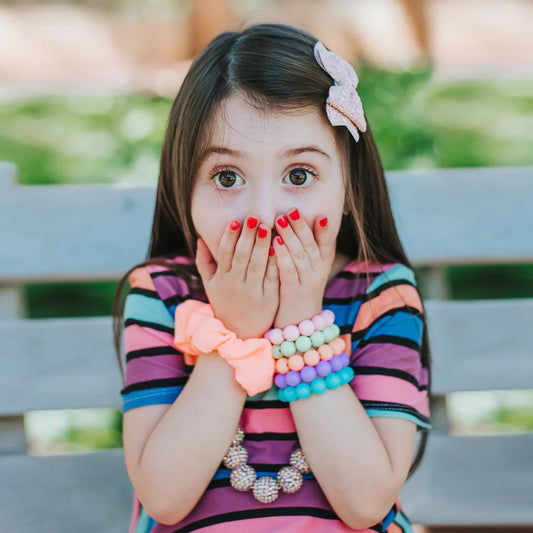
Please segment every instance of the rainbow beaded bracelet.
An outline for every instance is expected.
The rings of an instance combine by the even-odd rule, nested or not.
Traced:
[[[345,347],[345,343],[343,339],[338,337],[328,343],[324,344],[316,349],[311,349],[302,354],[296,354],[289,357],[283,357],[276,360],[275,365],[276,373],[285,374],[291,370],[299,371],[306,366],[315,366],[322,360],[328,361],[334,356],[342,353]]]
[[[335,318],[333,311],[325,309],[311,319],[306,319],[302,321],[297,325],[289,325],[282,329],[280,328],[273,328],[269,330],[264,334],[264,338],[268,339],[273,345],[280,345],[285,341],[294,342],[301,336],[311,337],[315,331],[323,331],[326,327],[334,324]]]
[[[335,389],[342,385],[349,383],[354,378],[354,372],[351,366],[347,366],[336,372],[329,373],[325,378],[319,377],[315,378],[311,383],[302,382],[295,387],[289,386],[278,389],[278,398],[283,402],[292,402],[298,399],[307,399],[312,393],[317,394],[321,394],[328,389]]]
[[[285,374],[281,373],[275,374],[274,383],[280,388],[285,388],[289,386],[295,387],[302,382],[311,383],[316,377],[322,377],[324,378],[333,372],[336,372],[349,365],[350,357],[343,351],[341,354],[334,356],[328,361],[322,360],[315,366],[305,365],[300,371],[290,370]]]

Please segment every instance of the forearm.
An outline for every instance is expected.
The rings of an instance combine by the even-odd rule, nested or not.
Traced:
[[[297,430],[300,442],[315,476],[330,503],[341,519],[349,526],[358,529],[372,526],[386,515],[388,502],[392,505],[396,497],[396,486],[393,479],[391,462],[381,439],[361,404],[349,386],[345,385],[320,395],[313,394],[305,400],[300,399],[291,403],[291,409]]]
[[[200,356],[186,385],[177,399],[154,428],[147,441],[138,465],[137,482],[138,492],[142,502],[142,494],[159,512],[161,521],[175,523],[187,515],[200,498],[213,476],[233,438],[246,397],[246,392],[235,382],[233,369],[221,358],[215,355]]]

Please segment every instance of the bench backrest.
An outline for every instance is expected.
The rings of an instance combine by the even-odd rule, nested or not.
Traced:
[[[27,320],[21,307],[21,284],[33,281],[82,280],[116,280],[135,263],[144,259],[148,244],[155,196],[155,187],[79,186],[18,186],[15,181],[15,166],[0,162],[0,515],[4,529],[21,533],[38,530],[115,533],[125,531],[131,507],[131,492],[121,449],[41,457],[26,454],[22,414],[33,410],[121,407],[121,381],[113,348],[111,317]],[[500,524],[533,525],[533,433],[468,437],[449,434],[445,412],[445,394],[461,391],[531,388],[533,373],[533,299],[447,301],[444,267],[456,264],[533,263],[533,168],[487,168],[388,172],[387,181],[398,230],[408,256],[423,275],[423,285],[433,362],[433,430],[422,465],[401,491],[405,508],[414,524]]]

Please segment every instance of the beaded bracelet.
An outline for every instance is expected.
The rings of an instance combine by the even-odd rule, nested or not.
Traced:
[[[315,330],[310,336],[302,335],[298,336],[295,341],[289,340],[284,340],[279,344],[274,344],[272,348],[273,357],[277,359],[284,357],[290,357],[298,351],[300,352],[304,352],[312,348],[312,347],[317,348],[339,336],[340,332],[340,328],[335,323],[327,326],[322,330]]]
[[[283,402],[292,402],[298,399],[307,399],[312,393],[317,394],[321,394],[328,389],[335,389],[342,385],[349,383],[354,378],[354,372],[351,366],[347,366],[336,372],[329,373],[325,378],[319,377],[315,378],[311,383],[302,382],[295,387],[289,386],[278,389],[278,398]]]
[[[306,319],[302,321],[297,325],[289,325],[282,329],[280,328],[273,328],[267,331],[264,335],[273,345],[280,345],[285,341],[295,342],[300,336],[311,337],[314,332],[324,330],[326,327],[334,324],[335,318],[333,311],[325,309],[311,319]]]
[[[348,366],[350,362],[349,356],[344,351],[341,354],[334,356],[328,361],[322,360],[315,366],[306,365],[299,371],[291,370],[285,374],[279,373],[275,375],[274,382],[279,388],[285,388],[289,386],[295,387],[302,382],[311,383],[316,377],[322,377],[324,378],[333,372],[337,372],[343,368]]]
[[[285,374],[291,370],[299,371],[306,366],[316,366],[321,360],[328,361],[333,357],[342,353],[345,347],[345,343],[343,339],[338,337],[330,342],[321,346],[316,349],[311,349],[307,351],[302,355],[296,354],[288,358],[284,357],[277,359],[275,365],[276,372],[280,374]]]

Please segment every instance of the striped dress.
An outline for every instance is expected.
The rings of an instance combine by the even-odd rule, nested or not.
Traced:
[[[415,422],[418,432],[431,430],[427,388],[429,371],[421,363],[420,353],[423,329],[422,315],[423,310],[413,271],[402,264],[371,264],[367,267],[368,279],[359,262],[351,261],[326,284],[322,307],[331,309],[341,330],[355,375],[350,385],[369,417],[398,417]],[[204,293],[192,294],[184,280],[165,266],[150,265],[135,269],[129,276],[130,290],[126,298],[124,314],[124,344],[126,359],[125,383],[121,391],[124,412],[144,405],[173,403],[185,385],[193,367],[186,366],[182,354],[173,346],[174,314],[177,305],[189,298],[207,301]],[[200,531],[204,533],[284,533],[345,532],[354,530],[346,526],[333,511],[312,474],[305,475],[302,488],[294,494],[281,494],[274,503],[267,505],[257,502],[249,492],[238,492],[229,485],[229,471],[221,465],[197,505],[181,522],[171,526],[158,523],[148,515],[134,493],[129,533],[160,533]],[[275,386],[266,392],[247,398],[241,417],[246,437],[244,443],[249,455],[248,462],[260,476],[273,475],[286,464],[292,451],[299,447],[294,421],[287,405],[278,400]],[[413,530],[398,498],[383,520],[371,528],[357,531],[396,533]],[[189,258],[175,257],[173,262],[190,263]]]

